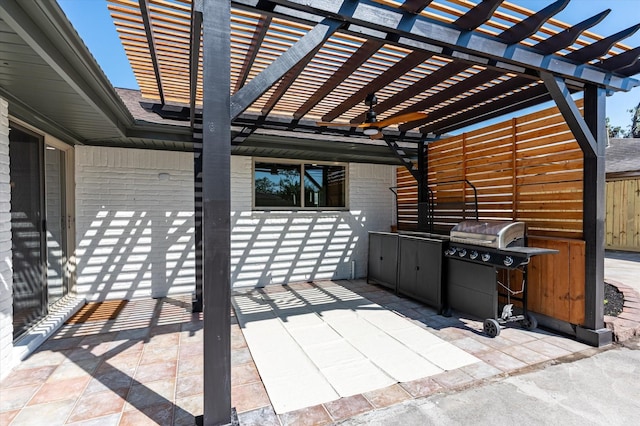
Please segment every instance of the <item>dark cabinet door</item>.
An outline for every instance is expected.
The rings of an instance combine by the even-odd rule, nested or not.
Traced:
[[[396,290],[398,259],[398,247],[397,236],[393,235],[384,235],[382,240],[381,249],[381,257],[382,259],[380,267],[381,267],[380,274],[382,281],[394,290]]]
[[[373,280],[380,280],[381,254],[381,243],[382,241],[378,234],[369,234],[369,242],[368,265],[368,279]]]
[[[440,308],[442,303],[441,300],[442,276],[441,272],[442,266],[442,242],[433,240],[419,242],[419,247],[416,253],[417,260],[416,283],[416,288],[415,293],[417,298],[430,305]]]
[[[396,289],[398,252],[398,238],[396,234],[373,233],[369,233],[368,280],[371,282],[383,285],[394,290]]]
[[[400,255],[398,277],[398,292],[439,309],[442,309],[442,241],[434,239],[406,236],[400,237],[399,248]]]
[[[414,297],[416,294],[417,274],[419,266],[417,262],[418,258],[417,254],[419,249],[419,242],[415,239],[401,237],[399,245],[400,258],[399,260],[398,283],[398,291],[403,294]]]

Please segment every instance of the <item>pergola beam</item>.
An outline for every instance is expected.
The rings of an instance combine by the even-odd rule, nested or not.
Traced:
[[[279,82],[269,98],[265,103],[260,113],[264,116],[268,115],[278,102],[282,98],[286,92],[296,80],[298,76],[302,73],[308,64],[315,56],[322,46],[322,44],[318,44],[317,46],[288,71]]]
[[[504,0],[484,0],[472,8],[466,13],[458,18],[452,23],[458,28],[469,31],[474,29],[488,21],[496,10]]]
[[[464,62],[452,62],[427,75],[410,86],[388,98],[374,106],[374,110],[378,115],[416,96],[465,70],[471,66]],[[357,124],[363,122],[366,116],[366,111],[351,119],[351,123]],[[418,111],[417,109],[412,111]]]
[[[640,58],[640,46],[633,49],[625,52],[624,52],[612,57],[605,60],[601,63],[601,67],[609,70],[618,72],[624,75],[632,75],[635,73],[627,74],[627,70],[629,69],[639,62]]]
[[[266,36],[268,30],[271,22],[271,16],[261,16],[256,26],[256,30],[251,41],[249,49],[244,59],[234,91],[236,92],[243,87],[247,79],[265,36]]]
[[[498,35],[499,38],[509,44],[516,43],[536,33],[543,24],[553,16],[558,13],[566,7],[570,0],[558,0],[536,13],[520,21]]]
[[[414,51],[406,56],[366,85],[341,103],[322,117],[322,121],[331,121],[350,109],[365,99],[366,95],[370,93],[374,93],[429,59],[433,54],[420,51]]]
[[[566,58],[579,62],[586,62],[604,55],[612,48],[614,44],[632,35],[640,29],[640,24],[635,25],[630,27],[603,39],[577,50],[567,54]]]
[[[571,96],[571,94],[564,80],[561,78],[548,73],[541,73],[541,78],[548,91],[552,97],[585,155],[586,156],[595,156],[597,152],[597,143]]]
[[[465,93],[502,76],[502,73],[494,70],[484,70],[460,81],[450,87],[424,99],[415,103],[399,112],[397,115],[424,110],[432,106],[437,105],[457,97]],[[428,115],[426,118],[406,123],[400,126],[400,131],[406,131],[419,126],[432,120]],[[464,102],[464,100],[460,100],[453,103],[459,105],[472,102]],[[448,107],[444,107],[435,111],[436,113]],[[472,97],[470,94],[468,98]]]
[[[305,0],[266,0],[258,2],[254,0],[232,0],[232,5],[254,11],[274,14],[285,19],[301,20],[307,12],[307,19],[312,22],[319,16],[330,16],[345,22],[345,32],[382,40],[392,40],[397,45],[414,50],[418,49],[459,58],[481,65],[502,62],[509,66],[521,67],[526,73],[550,72],[556,75],[583,83],[600,85],[610,90],[628,90],[640,84],[637,80],[616,75],[590,64],[578,64],[560,55],[554,54],[544,55],[527,46],[508,43],[495,37],[475,32],[467,33],[453,25],[437,21],[369,0],[331,0],[312,2]],[[342,14],[340,8],[347,4],[352,5],[354,11],[350,14]],[[273,8],[274,3],[281,7]]]
[[[530,87],[479,107],[474,108],[441,121],[421,128],[420,130],[423,134],[436,133],[441,135],[498,117],[521,110],[528,107],[538,105],[551,99],[544,85],[537,85],[539,86]]]
[[[608,9],[600,13],[579,23],[540,42],[535,45],[534,49],[545,55],[562,50],[573,44],[581,34],[583,32],[602,21],[612,10]]]
[[[297,64],[308,55],[324,43],[342,24],[339,20],[325,19],[300,39],[274,61],[270,65],[232,96],[231,101],[231,118],[234,119],[243,112]]]
[[[433,0],[405,0],[401,7],[404,11],[405,10],[410,13],[414,14],[418,14],[422,12]]]
[[[316,105],[334,89],[339,86],[342,82],[356,70],[384,45],[382,42],[375,40],[367,40],[343,63],[341,67],[332,74],[305,102],[294,114],[294,118],[299,119],[305,115]]]
[[[189,65],[189,79],[190,101],[190,118],[191,126],[193,127],[195,115],[199,67],[202,24],[202,0],[194,0],[192,4],[190,36]]]
[[[155,40],[149,12],[149,5],[148,0],[139,0],[139,4],[148,46],[152,64],[154,71],[158,92],[160,98],[161,104],[165,105],[165,98],[162,84],[162,80],[158,60]]]

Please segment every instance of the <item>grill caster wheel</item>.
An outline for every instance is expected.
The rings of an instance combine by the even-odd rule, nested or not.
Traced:
[[[500,325],[497,320],[493,319],[489,318],[491,319],[486,319],[484,322],[483,329],[485,333],[486,334],[490,337],[493,338],[499,335],[501,330]]]
[[[523,328],[527,330],[534,330],[538,325],[537,319],[532,314],[528,313],[525,315],[525,319],[521,320],[520,323]]]

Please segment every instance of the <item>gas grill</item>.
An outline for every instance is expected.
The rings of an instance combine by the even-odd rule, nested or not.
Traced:
[[[500,326],[510,322],[518,322],[527,329],[537,328],[537,319],[527,311],[527,266],[531,258],[536,255],[557,253],[557,250],[526,246],[526,224],[521,222],[464,220],[450,230],[450,241],[444,252],[444,256],[448,259],[448,273],[447,282],[449,307],[473,314],[479,317],[490,317],[484,321],[484,331],[493,338],[500,333]],[[508,270],[520,269],[523,278],[520,288],[514,290],[510,282],[511,275]],[[522,302],[522,314],[514,315],[512,299]],[[498,295],[505,296],[507,301],[498,316]],[[506,270],[501,281],[499,277],[499,269]],[[498,286],[502,292],[498,293]]]

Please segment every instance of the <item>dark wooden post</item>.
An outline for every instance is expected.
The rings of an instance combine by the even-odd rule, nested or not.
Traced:
[[[596,142],[594,152],[586,152],[584,158],[583,205],[583,233],[586,244],[585,263],[585,327],[592,330],[598,330],[604,327],[603,319],[604,311],[604,252],[605,230],[605,164],[606,130],[605,122],[606,94],[604,89],[591,85],[586,85],[584,92],[584,119]]]
[[[203,249],[204,353],[204,404],[203,425],[219,425],[230,424],[232,416],[230,390],[231,371],[230,364],[230,150],[231,146],[230,109],[230,0],[204,0],[202,4],[203,32],[203,134],[202,161]]]
[[[418,189],[418,231],[429,231],[428,226],[428,218],[429,212],[428,199],[429,201],[427,183],[426,154],[425,150],[426,144],[424,140],[421,140],[418,144],[418,183],[417,181]]]
[[[540,76],[563,116],[583,152],[584,163],[583,186],[583,233],[585,241],[585,317],[584,324],[576,326],[576,338],[594,346],[602,346],[612,343],[612,332],[604,327],[603,317],[604,281],[604,235],[605,199],[605,157],[606,139],[605,116],[605,90],[592,84],[584,87],[584,118],[580,113],[563,79],[544,71]]]

